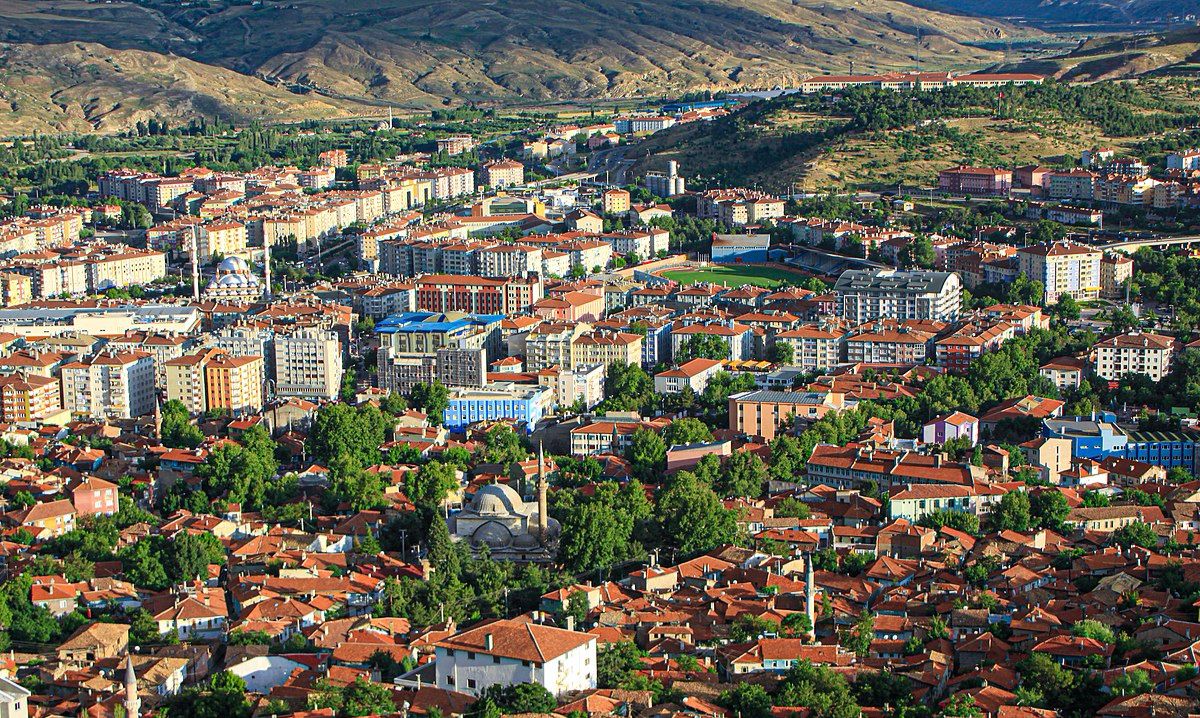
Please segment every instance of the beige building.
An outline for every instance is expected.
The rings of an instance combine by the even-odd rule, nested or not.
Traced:
[[[1135,331],[1105,339],[1094,346],[1093,371],[1096,375],[1110,381],[1116,381],[1128,374],[1139,374],[1144,375],[1157,382],[1162,380],[1168,372],[1174,349],[1174,342],[1171,337]]]
[[[317,400],[333,400],[338,397],[343,373],[341,344],[335,332],[309,328],[304,328],[289,334],[278,334],[275,338],[275,392],[281,396],[291,396]]]
[[[601,364],[606,367],[613,362],[621,362],[640,367],[642,360],[644,339],[641,335],[623,332],[598,331],[578,336],[571,344],[571,366]]]
[[[1018,249],[1018,272],[1025,274],[1029,279],[1041,282],[1045,288],[1044,305],[1056,304],[1061,296],[1067,295],[1078,301],[1093,300],[1098,298],[1101,287],[1101,264],[1102,252],[1087,246],[1066,242],[1058,242],[1048,245],[1039,245]]]
[[[31,277],[15,272],[0,272],[0,306],[9,307],[27,303],[33,301],[33,282]]]
[[[501,188],[520,185],[524,184],[524,167],[522,163],[511,160],[499,160],[484,164],[479,169],[479,180],[482,185],[494,188]]]
[[[129,248],[118,253],[89,257],[86,261],[89,292],[99,293],[111,288],[119,288],[149,284],[166,276],[167,270],[166,255],[158,251]]]
[[[1131,257],[1119,254],[1107,254],[1102,257],[1100,265],[1100,297],[1116,299],[1123,297],[1125,293],[1125,284],[1133,277],[1134,261]]]
[[[621,189],[609,189],[602,194],[602,211],[606,214],[622,214],[629,211],[631,204],[631,196],[628,191]]]
[[[543,322],[531,330],[526,337],[526,369],[532,373],[554,366],[569,370],[574,366],[572,360],[572,345],[576,338],[591,330],[591,326],[586,323],[562,322]]]
[[[166,395],[168,400],[179,400],[187,407],[190,413],[197,414],[212,410],[224,410],[234,415],[259,411],[263,402],[263,359],[259,356],[232,356],[219,349],[210,348],[166,362]]]
[[[198,251],[199,260],[203,265],[212,261],[214,255],[229,256],[245,252],[248,246],[248,234],[246,226],[240,222],[234,221],[219,221],[204,226],[200,236]]]
[[[837,330],[826,330],[813,326],[807,326],[775,334],[774,342],[788,345],[792,348],[793,358],[789,365],[799,367],[807,372],[821,372],[837,366],[840,361],[845,342],[845,333]]]

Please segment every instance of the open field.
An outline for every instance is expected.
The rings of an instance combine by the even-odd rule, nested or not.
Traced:
[[[772,289],[786,283],[794,284],[802,282],[809,277],[804,273],[772,266],[726,265],[712,265],[703,269],[671,270],[661,272],[660,276],[684,285],[704,282],[731,286],[752,285]]]

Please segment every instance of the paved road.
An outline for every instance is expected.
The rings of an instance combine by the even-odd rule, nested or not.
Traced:
[[[635,161],[625,158],[631,147],[622,145],[617,147],[605,150],[594,152],[589,162],[588,171],[596,174],[598,178],[605,178],[606,184],[621,186],[627,184],[626,174]]]

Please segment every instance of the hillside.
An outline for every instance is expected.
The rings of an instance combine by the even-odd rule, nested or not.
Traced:
[[[1173,22],[1189,22],[1188,17],[1200,14],[1200,0],[921,0],[931,7],[978,16],[991,17],[1034,24],[1062,30],[1091,26],[1095,27],[1130,28],[1139,26],[1164,27]]]
[[[770,190],[877,189],[895,188],[896,184],[929,185],[939,170],[956,163],[1011,166],[1024,164],[1071,165],[1082,149],[1103,145],[1135,152],[1140,141],[1191,128],[1200,117],[1195,97],[1196,84],[1177,80],[1143,80],[1136,84],[1060,85],[1007,89],[998,115],[996,91],[954,90],[911,94],[865,92],[850,95],[829,107],[815,97],[794,96],[753,103],[742,111],[716,121],[689,123],[656,134],[631,148],[629,156],[637,161],[631,173],[635,177],[675,159],[686,176],[721,185],[758,185]]]
[[[1087,40],[1071,51],[1051,57],[1025,61],[1000,66],[1002,70],[1041,73],[1069,81],[1092,81],[1112,79],[1124,79],[1146,75],[1194,74],[1200,65],[1200,27],[1195,26],[1173,31],[1132,36],[1107,36]]]
[[[205,115],[243,122],[253,119],[301,119],[338,117],[362,109],[311,96],[297,95],[227,69],[209,66],[188,59],[138,50],[113,50],[91,42],[47,45],[0,45],[0,116],[0,133],[117,130],[152,117],[179,120]]]
[[[0,0],[0,41],[11,43],[9,52],[31,53],[25,46],[74,41],[157,55],[176,71],[201,77],[212,68],[211,88],[228,83],[234,96],[249,85],[215,67],[262,79],[283,88],[351,101],[425,107],[466,102],[535,103],[570,98],[661,96],[702,89],[786,85],[816,72],[847,70],[852,60],[861,71],[912,68],[919,47],[923,68],[975,68],[1003,59],[996,46],[1012,36],[1043,37],[1000,21],[927,11],[898,0],[565,0],[485,0],[476,4],[457,0],[293,0],[252,5],[213,1],[202,6],[163,1],[89,3],[78,0]],[[48,75],[46,92],[57,93],[61,76],[76,93],[109,94],[113,80],[104,71],[92,79],[72,62],[92,60],[72,51]],[[157,88],[148,75],[130,88],[152,90],[138,100],[144,109],[170,106],[163,94],[172,72],[166,72]],[[241,111],[215,96],[213,108],[232,113]],[[0,84],[7,86],[11,77],[0,72]],[[9,125],[26,126],[30,120],[17,119]],[[206,98],[223,93],[216,89],[204,93]],[[182,57],[197,63],[183,68]],[[274,94],[267,104],[283,102]]]

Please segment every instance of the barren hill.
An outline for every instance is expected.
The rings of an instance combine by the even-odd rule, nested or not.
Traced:
[[[252,3],[223,0],[184,4],[162,0],[87,2],[80,0],[0,0],[0,37],[14,57],[36,57],[47,44],[77,49],[63,52],[44,79],[51,106],[67,81],[74,97],[86,95],[94,82],[101,106],[135,97],[146,112],[159,107],[165,112],[215,109],[248,115],[292,112],[284,98],[271,92],[250,107],[235,107],[265,87],[253,77],[295,92],[311,92],[342,102],[384,102],[401,106],[424,107],[465,102],[542,102],[555,99],[665,95],[689,90],[784,85],[816,72],[858,70],[911,69],[919,53],[922,68],[977,68],[1002,59],[995,48],[1014,34],[1029,33],[1002,22],[925,10],[897,0],[480,0],[293,0]],[[104,49],[88,43],[144,54],[136,78],[97,61]],[[183,107],[173,106],[179,74],[196,80]],[[0,62],[0,84],[12,90],[13,73]],[[298,97],[298,112],[324,111],[307,98]],[[99,126],[115,125],[117,116]]]

